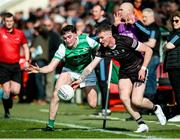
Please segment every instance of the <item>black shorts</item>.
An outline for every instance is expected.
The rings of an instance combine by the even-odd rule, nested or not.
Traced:
[[[119,73],[119,79],[125,79],[129,78],[133,84],[136,82],[146,83],[147,78],[148,74],[148,72],[146,72],[146,76],[144,81],[138,79],[138,75],[139,71],[137,70],[136,72],[130,73],[125,72],[122,70],[120,70]]]
[[[0,84],[3,84],[7,82],[12,80],[13,81],[18,82],[16,83],[21,83],[21,72],[19,63],[12,64],[2,63],[0,61]]]

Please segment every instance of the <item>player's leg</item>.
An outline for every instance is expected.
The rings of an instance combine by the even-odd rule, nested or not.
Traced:
[[[12,97],[16,95],[19,95],[21,87],[21,72],[19,64],[17,63],[18,64],[14,64],[9,67],[10,69],[11,67],[10,74],[10,79],[11,77],[10,84],[10,90],[9,99],[7,100],[8,102],[9,109],[10,108],[14,107],[13,106],[13,99]]]
[[[131,99],[130,99],[133,87],[133,85],[130,79],[120,79],[119,81],[119,85],[120,97],[124,104],[128,113],[135,119],[139,126],[139,128],[134,132],[144,132],[148,131],[148,127],[145,123],[137,109],[131,102]]]
[[[21,87],[21,84],[19,82],[15,81],[10,81],[10,91],[9,104],[9,108],[12,108],[13,106],[13,98],[11,97],[18,95],[19,95]],[[20,78],[20,77],[19,76],[19,78]]]
[[[144,108],[154,111],[159,120],[161,124],[161,125],[165,125],[166,123],[166,118],[160,106],[158,105],[154,105],[149,99],[142,97],[144,96],[145,84],[146,83],[141,83],[137,82],[135,83],[134,84],[132,94],[132,102],[136,107],[140,108]]]
[[[97,105],[97,96],[96,81],[96,75],[94,71],[92,73],[91,71],[91,75],[90,73],[83,82],[81,82],[80,86],[81,88],[84,87],[84,91],[86,92],[87,100],[90,107],[95,108]]]
[[[84,89],[86,93],[88,103],[90,107],[95,108],[97,105],[97,95],[96,86],[88,86],[84,88]]]
[[[10,100],[11,84],[11,81],[10,83],[12,76],[11,78],[12,74],[12,71],[15,71],[14,67],[11,65],[3,63],[0,63],[0,82],[2,85],[3,90],[4,94],[3,92],[3,96],[2,100],[5,113],[5,118],[9,118],[10,114],[9,112],[10,102],[11,101],[12,104],[11,98]]]
[[[152,102],[148,99],[143,97],[144,96],[145,84],[146,83],[135,82],[133,87],[132,96],[132,102],[136,107],[141,108],[153,109],[154,106]]]
[[[49,130],[53,130],[54,126],[54,123],[58,109],[59,105],[59,100],[60,102],[58,95],[58,91],[61,85],[66,84],[70,84],[72,82],[71,75],[71,74],[67,72],[64,72],[60,74],[55,86],[55,90],[54,91],[51,99],[49,111],[50,112],[49,115],[49,119],[48,124],[46,129]]]
[[[11,86],[10,87],[11,93],[14,95],[18,95],[20,92],[21,84],[17,82],[13,81],[10,81]]]
[[[5,113],[4,117],[7,118],[11,117],[10,116],[9,108],[11,107],[10,104],[12,103],[10,97],[10,81],[7,82],[2,85],[4,93],[3,92],[3,96],[2,100]]]
[[[131,81],[129,80],[131,79],[120,79],[119,82],[119,86],[120,98],[123,102],[123,103],[125,106],[130,115],[133,115],[131,116],[135,119],[141,115],[136,111],[137,110],[133,107],[132,106],[131,101],[130,99],[132,90],[132,86],[133,86]]]

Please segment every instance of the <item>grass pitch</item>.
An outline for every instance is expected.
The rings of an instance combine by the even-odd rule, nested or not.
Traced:
[[[61,103],[59,109],[56,120],[55,125],[55,131],[51,132],[47,132],[43,131],[46,125],[48,118],[48,112],[49,104],[41,106],[34,104],[21,104],[15,103],[13,108],[11,111],[11,115],[12,115],[10,119],[4,119],[3,116],[4,115],[2,103],[0,101],[0,138],[180,138],[180,123],[168,123],[167,125],[163,126],[160,125],[155,116],[143,116],[146,122],[149,126],[150,130],[148,133],[144,133],[138,134],[133,132],[138,127],[134,121],[125,121],[125,117],[126,118],[130,116],[126,113],[120,112],[113,112],[107,121],[106,125],[106,129],[102,129],[103,121],[103,117],[101,117],[91,115],[97,111],[90,108],[86,105],[78,105],[70,103]]]

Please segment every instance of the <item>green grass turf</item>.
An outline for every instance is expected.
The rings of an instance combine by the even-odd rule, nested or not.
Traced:
[[[149,126],[150,130],[148,133],[144,133],[138,134],[132,132],[138,127],[134,121],[125,121],[124,119],[130,116],[126,113],[120,112],[113,112],[111,116],[115,119],[107,120],[106,129],[102,129],[102,125],[103,121],[102,118],[89,116],[97,110],[89,108],[87,105],[79,105],[68,103],[61,103],[60,105],[55,124],[55,132],[46,132],[42,130],[46,125],[48,118],[48,111],[49,105],[44,105],[42,106],[34,104],[20,104],[16,103],[11,111],[11,115],[12,115],[11,119],[4,119],[3,117],[4,113],[3,112],[2,103],[0,103],[0,138],[180,138],[180,123],[169,123],[165,126],[161,126],[157,120],[155,116],[143,116]]]

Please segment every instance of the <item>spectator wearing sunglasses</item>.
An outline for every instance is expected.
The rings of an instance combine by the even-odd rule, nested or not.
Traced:
[[[172,122],[179,122],[180,120],[180,11],[178,11],[173,14],[172,13],[171,22],[173,29],[173,31],[170,36],[168,40],[166,45],[165,46],[166,51],[165,58],[165,71],[169,72],[168,73],[170,82],[175,93],[176,107],[176,109],[174,117],[171,118],[167,121]]]

